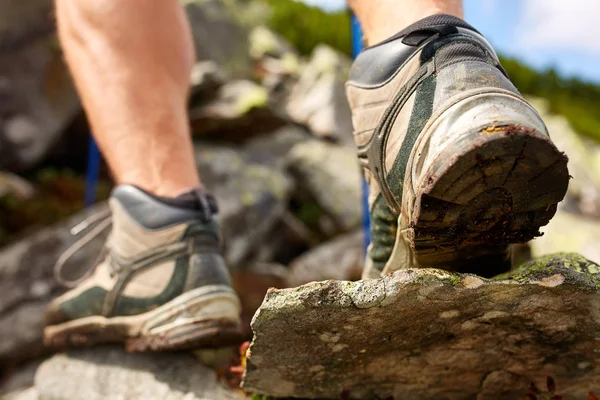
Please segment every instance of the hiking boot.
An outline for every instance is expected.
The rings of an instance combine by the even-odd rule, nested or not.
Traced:
[[[400,268],[431,267],[493,275],[510,268],[507,249],[510,243],[522,243],[540,235],[539,228],[548,223],[566,192],[568,183],[567,157],[554,146],[538,113],[523,98],[508,78],[491,46],[476,30],[459,18],[447,15],[435,15],[419,21],[383,43],[365,49],[354,62],[347,85],[347,93],[353,113],[354,137],[370,188],[369,200],[372,229],[372,241],[368,253],[365,277],[374,277]]]
[[[231,287],[231,279],[220,250],[216,202],[212,197],[193,191],[175,199],[157,198],[131,185],[121,185],[114,190],[109,201],[112,218],[112,227],[99,263],[70,290],[49,304],[44,335],[46,344],[55,347],[70,345],[91,345],[101,342],[124,342],[128,351],[169,350],[219,346],[237,343],[241,340],[239,299]],[[111,217],[108,212],[101,222],[61,257],[55,271],[60,280],[63,263],[104,228],[109,226]]]

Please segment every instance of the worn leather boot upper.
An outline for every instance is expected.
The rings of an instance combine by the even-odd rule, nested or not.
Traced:
[[[422,257],[420,263],[415,257],[415,241],[422,230],[415,233],[414,228],[417,216],[413,215],[415,205],[419,203],[418,188],[425,185],[420,174],[428,168],[444,146],[460,138],[462,134],[481,126],[485,129],[500,125],[520,124],[530,126],[532,130],[544,133],[545,127],[533,109],[527,105],[502,68],[492,47],[475,29],[460,19],[449,15],[436,15],[421,20],[384,42],[366,49],[355,59],[347,86],[347,94],[353,114],[354,137],[370,189],[369,199],[372,230],[372,240],[367,261],[368,270],[365,276],[376,276],[385,269],[393,255],[397,260],[394,269],[424,264],[428,257]],[[456,104],[474,99],[480,95],[488,96],[479,109],[473,105],[468,112],[483,114],[481,120],[470,123],[459,122],[461,111],[452,111]],[[503,103],[502,95],[508,98],[510,111],[518,116],[514,118],[507,112],[496,117],[488,110]],[[449,251],[448,246],[460,247],[473,239],[469,236],[464,242],[461,238],[442,240],[444,247],[437,252]],[[472,156],[458,146],[454,154]],[[431,240],[422,243],[433,247],[433,233]],[[438,178],[435,174],[424,179],[432,181]],[[470,146],[465,139],[462,147]],[[454,207],[452,201],[447,201],[449,207]],[[450,229],[453,225],[449,223],[444,229]],[[441,126],[440,120],[445,120],[445,126]],[[461,258],[453,254],[452,259]],[[462,131],[456,132],[459,125]]]
[[[105,247],[104,256],[89,276],[72,289],[52,302],[48,307],[47,324],[61,326],[68,330],[78,324],[92,323],[93,318],[100,318],[104,321],[115,321],[119,318],[131,316],[120,321],[131,332],[138,334],[146,328],[151,330],[178,316],[201,320],[229,320],[233,325],[239,322],[239,305],[237,297],[231,288],[231,279],[222,255],[219,236],[216,203],[210,196],[199,194],[197,207],[183,208],[155,197],[131,185],[121,185],[114,190],[109,202],[112,219],[112,228]],[[218,308],[209,297],[219,293],[223,294]],[[164,311],[160,316],[157,311],[163,307]]]

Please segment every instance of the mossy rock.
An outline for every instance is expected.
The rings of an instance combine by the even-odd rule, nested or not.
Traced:
[[[394,398],[399,399],[446,399],[475,398],[480,399],[523,398],[532,382],[544,388],[547,376],[553,377],[565,399],[585,399],[588,392],[600,390],[600,267],[576,254],[560,254],[535,260],[510,273],[493,279],[432,269],[405,269],[376,280],[353,282],[328,281],[308,284],[294,289],[271,290],[251,323],[255,336],[250,349],[244,387],[250,392],[276,397],[339,399],[341,394],[358,399]]]

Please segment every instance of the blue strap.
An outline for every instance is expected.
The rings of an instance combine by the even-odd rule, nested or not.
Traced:
[[[86,173],[84,202],[87,207],[95,203],[99,178],[101,159],[101,154],[95,141],[91,135],[90,136],[88,151],[88,160]]]
[[[363,227],[365,239],[365,255],[371,240],[370,217],[368,201],[369,187],[365,179],[363,177],[362,188]],[[354,59],[364,49],[363,34],[359,21],[353,13],[351,17],[352,41],[352,52]]]

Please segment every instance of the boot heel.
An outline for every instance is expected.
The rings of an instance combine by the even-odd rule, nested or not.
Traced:
[[[566,193],[569,179],[566,156],[552,144],[545,126],[535,111],[517,96],[493,93],[469,98],[447,109],[426,135],[428,142],[425,157],[416,161],[414,188],[415,194],[408,234],[419,266],[448,268],[463,271],[487,269],[488,274],[492,275],[511,266],[505,252],[510,243],[524,243],[540,235],[539,228],[547,224],[556,212],[557,206]]]

